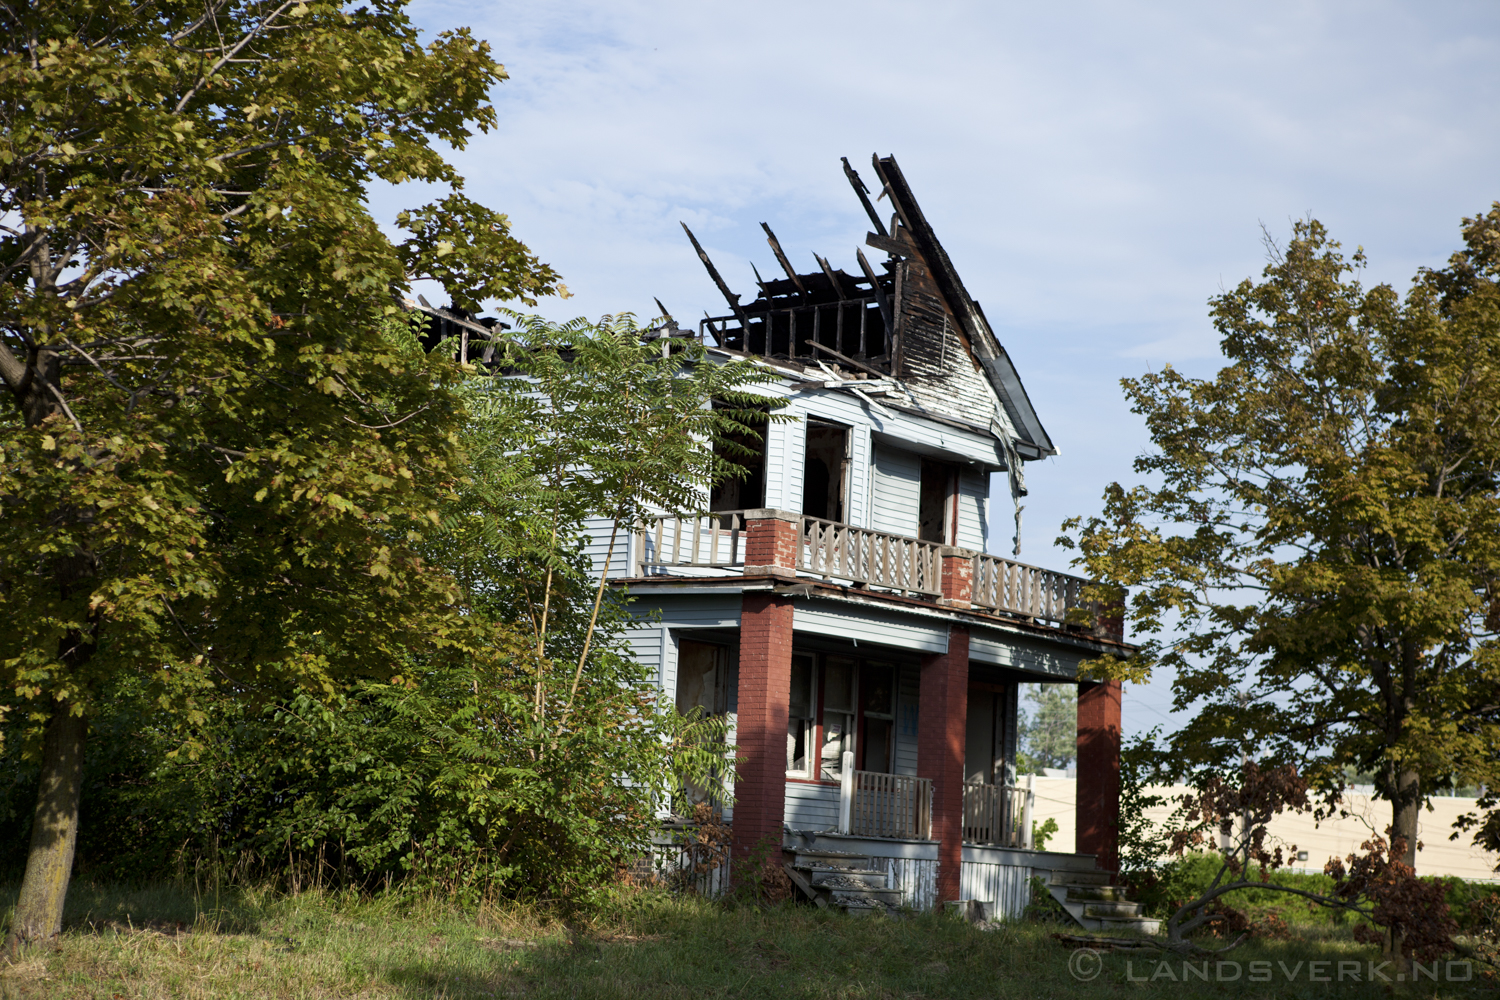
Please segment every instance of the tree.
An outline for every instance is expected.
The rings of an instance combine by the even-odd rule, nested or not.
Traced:
[[[88,719],[106,686],[124,674],[139,675],[158,704],[200,720],[202,700],[221,684],[264,699],[299,689],[329,697],[351,676],[390,677],[409,649],[489,657],[489,642],[461,612],[453,578],[420,553],[444,488],[461,477],[459,366],[412,351],[392,293],[414,277],[437,277],[461,307],[492,297],[528,300],[559,289],[556,275],[510,235],[506,219],[469,201],[433,142],[458,146],[495,120],[486,95],[505,72],[467,31],[444,33],[424,48],[396,0],[379,0],[351,11],[337,3],[264,0],[47,0],[0,9],[0,374],[12,403],[0,418],[0,667],[31,721],[42,771],[27,868],[10,943],[57,934],[76,840],[80,773]],[[372,180],[445,184],[452,193],[397,220],[413,235],[395,246],[364,207]]]
[[[1176,707],[1197,713],[1172,741],[1182,765],[1226,765],[1245,743],[1258,748],[1266,764],[1295,763],[1320,787],[1338,786],[1346,766],[1377,775],[1376,791],[1393,805],[1392,840],[1405,844],[1405,865],[1415,866],[1418,809],[1427,796],[1454,783],[1496,786],[1500,724],[1500,666],[1495,641],[1500,619],[1500,285],[1500,207],[1496,210],[1463,223],[1464,247],[1443,270],[1422,270],[1404,299],[1386,284],[1364,290],[1356,279],[1364,254],[1346,258],[1318,221],[1298,222],[1285,249],[1267,240],[1270,259],[1259,284],[1248,280],[1209,301],[1227,364],[1213,379],[1194,379],[1170,368],[1122,383],[1136,413],[1144,415],[1155,449],[1134,464],[1153,484],[1107,488],[1102,515],[1068,522],[1083,565],[1112,593],[1132,587],[1127,611],[1145,640],[1137,657],[1094,664],[1106,674],[1139,678],[1159,664],[1176,670]]]
[[[1043,768],[1068,768],[1077,758],[1077,689],[1071,685],[1031,685],[1025,698],[1035,707],[1033,711],[1023,713],[1019,721],[1019,738],[1020,748],[1018,766],[1023,773],[1038,773]]]

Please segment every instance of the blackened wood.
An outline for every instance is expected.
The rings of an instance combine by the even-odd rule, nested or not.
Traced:
[[[823,272],[830,282],[840,301],[847,301],[849,297],[834,271],[825,259],[815,253],[813,254]]]
[[[802,282],[800,277],[792,267],[774,233],[766,223],[762,221],[761,225],[768,238],[768,242],[772,249],[774,254],[790,280],[797,289],[805,303],[811,303],[811,297]]]
[[[909,245],[891,237],[874,233],[867,233],[865,244],[893,255],[908,258],[916,255],[915,249]]]
[[[747,338],[750,324],[748,317],[740,304],[740,296],[731,292],[702,246],[685,223],[680,223],[712,279],[745,329]]]
[[[886,230],[880,218],[868,196],[868,189],[858,174],[850,164],[847,157],[841,157],[843,168],[847,178],[876,229],[882,236],[886,235]]]
[[[851,358],[836,350],[814,342],[813,346],[818,350],[830,355],[838,360],[883,379],[889,377],[889,373],[881,371],[869,365]]]
[[[861,250],[856,249],[856,253],[859,264],[867,279],[871,283],[885,325],[887,337],[893,333],[893,318],[891,305],[879,283],[876,274]]]

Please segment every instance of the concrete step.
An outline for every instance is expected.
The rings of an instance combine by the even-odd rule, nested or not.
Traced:
[[[1132,931],[1147,935],[1156,935],[1160,933],[1161,923],[1160,919],[1140,917],[1129,918],[1123,917],[1103,917],[1095,919],[1099,925],[1096,929],[1111,932]]]
[[[1110,872],[1098,870],[1087,871],[1083,870],[1056,869],[1051,872],[1050,885],[1108,885],[1110,881]]]
[[[1142,911],[1142,904],[1136,902],[1122,901],[1105,901],[1103,902],[1089,902],[1084,905],[1084,915],[1089,917],[1102,918],[1140,918]]]
[[[887,877],[884,871],[849,869],[831,869],[815,867],[805,868],[801,866],[793,866],[806,873],[809,880],[814,886],[824,885],[846,887],[860,885],[874,888],[883,889],[887,887]]]
[[[1072,884],[1063,886],[1067,891],[1068,899],[1086,902],[1091,901],[1123,901],[1127,899],[1126,892],[1123,888],[1113,886],[1085,885]]]
[[[820,865],[833,868],[847,868],[868,869],[872,867],[871,861],[868,855],[824,850],[789,849],[784,849],[783,853],[793,855],[795,865]]]
[[[879,905],[891,908],[898,906],[901,900],[901,893],[900,889],[848,887],[828,887],[831,892],[831,899],[834,904],[846,907]]]

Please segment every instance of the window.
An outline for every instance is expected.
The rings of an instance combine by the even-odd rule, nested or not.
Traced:
[[[924,458],[921,465],[919,501],[919,521],[918,536],[921,540],[943,544],[953,544],[956,517],[955,513],[957,468],[951,464]]]
[[[722,646],[685,639],[679,642],[678,655],[676,700],[678,711],[685,714],[695,708],[701,708],[707,715],[722,714],[728,711],[728,650]]]
[[[823,676],[822,737],[820,776],[827,780],[839,780],[842,773],[842,753],[854,750],[854,688],[856,661],[848,657],[830,655],[825,657]]]
[[[860,770],[888,773],[893,770],[895,734],[895,668],[890,664],[867,663],[862,665],[860,672],[860,700],[862,736],[857,766]]]
[[[807,424],[803,476],[803,498],[802,511],[804,515],[837,522],[845,522],[845,503],[849,458],[849,427],[809,420]]]
[[[815,718],[816,690],[814,682],[816,677],[815,660],[812,654],[793,654],[791,668],[791,687],[789,701],[787,748],[787,771],[789,775],[813,778],[811,752],[816,733]]]
[[[715,483],[711,489],[709,509],[713,511],[735,511],[762,507],[764,503],[766,450],[766,436],[769,431],[769,424],[758,425],[756,433],[742,434],[730,434],[715,443],[714,450],[717,457],[742,468],[744,472],[739,478]],[[715,409],[725,409],[728,405],[715,401]]]

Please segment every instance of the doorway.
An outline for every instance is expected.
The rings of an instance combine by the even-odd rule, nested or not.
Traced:
[[[807,423],[803,478],[803,500],[802,511],[803,515],[841,523],[845,522],[850,436],[849,427],[809,419]]]
[[[952,545],[956,527],[955,506],[957,476],[957,467],[953,464],[923,458],[920,476],[918,539],[934,543]]]

